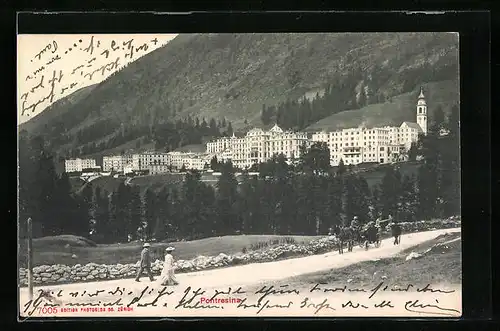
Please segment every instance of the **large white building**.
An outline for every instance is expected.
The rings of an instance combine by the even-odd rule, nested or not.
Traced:
[[[224,137],[211,142],[207,142],[207,153],[218,153],[223,151],[227,149],[231,146],[231,138],[229,137]]]
[[[151,165],[166,165],[170,164],[170,158],[168,153],[151,152],[145,152],[147,153],[135,154],[116,155],[114,156],[103,156],[103,165],[104,171],[129,172],[136,171],[149,170]]]
[[[75,159],[71,159],[65,160],[65,172],[80,172],[85,169],[97,169],[98,167],[96,164],[96,160],[94,159],[82,159],[79,158]]]
[[[107,172],[111,171],[118,172],[123,172],[129,160],[129,157],[125,155],[115,155],[113,156],[104,156],[103,159],[103,171]]]
[[[343,160],[344,164],[350,164],[369,163],[373,162],[380,163],[388,163],[403,160],[412,143],[417,141],[420,133],[427,134],[427,107],[422,88],[418,97],[416,115],[417,123],[409,122],[404,122],[398,127],[393,127],[389,126],[374,128],[368,128],[362,127],[345,129],[332,132],[321,132],[313,134],[312,138],[313,142],[323,142],[327,143],[330,153],[330,163],[334,166],[339,164],[340,160]]]
[[[206,154],[202,154],[204,155],[196,155],[188,157],[183,160],[184,162],[183,164],[186,169],[199,170],[201,170],[205,169],[205,166],[210,163],[210,160]]]
[[[157,174],[169,172],[173,169],[180,170],[183,166],[187,169],[195,169],[200,170],[204,169],[205,165],[210,162],[210,155],[205,154],[189,153],[173,151],[175,152],[162,153],[158,152],[147,152],[139,154],[126,155],[104,156],[103,159],[103,167],[104,171],[109,171],[129,173],[136,171],[142,171],[147,170],[152,174]]]
[[[306,133],[298,132],[283,131],[279,126],[276,125],[268,131],[257,128],[251,130],[243,137],[239,138],[235,136],[228,138],[222,138],[207,144],[207,152],[216,156],[219,161],[227,161],[231,160],[234,166],[243,169],[251,167],[252,165],[267,161],[277,154],[282,154],[291,162],[299,158],[302,146],[309,147],[310,142]]]
[[[150,152],[146,152],[148,153],[138,154],[133,155],[138,159],[137,170],[144,170],[148,169],[151,165],[169,165],[170,163],[170,156],[168,153]]]

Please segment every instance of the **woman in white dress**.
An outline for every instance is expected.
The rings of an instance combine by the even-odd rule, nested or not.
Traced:
[[[164,263],[163,268],[161,275],[161,285],[164,286],[174,285],[178,285],[178,282],[175,276],[174,271],[174,259],[171,253],[176,249],[172,247],[168,247],[165,251],[166,251]]]

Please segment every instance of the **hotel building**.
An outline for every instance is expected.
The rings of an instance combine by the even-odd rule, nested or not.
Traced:
[[[96,160],[94,159],[82,159],[79,158],[75,159],[71,159],[65,160],[65,172],[80,172],[85,169],[96,169],[100,168],[96,165]]]
[[[338,165],[341,159],[346,164],[372,163],[370,162],[383,163],[401,161],[406,158],[406,153],[413,142],[417,142],[420,133],[427,134],[427,107],[422,88],[417,103],[417,123],[409,122],[404,122],[398,127],[393,127],[389,126],[374,128],[368,128],[362,127],[345,129],[332,132],[319,132],[312,135],[312,142],[322,142],[327,143],[330,153],[330,163],[334,166]]]
[[[243,169],[251,167],[252,165],[267,161],[277,154],[283,154],[290,163],[300,158],[301,146],[309,147],[310,143],[306,133],[298,132],[283,131],[279,126],[275,125],[271,130],[265,131],[259,128],[255,128],[251,130],[243,137],[239,138],[233,135],[231,138],[222,138],[212,142],[207,143],[207,152],[214,154],[219,161],[227,161],[231,160],[234,166]]]

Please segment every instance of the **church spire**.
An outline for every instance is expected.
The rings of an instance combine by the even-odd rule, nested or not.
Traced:
[[[427,134],[427,106],[425,98],[423,91],[423,87],[420,87],[420,92],[417,103],[417,112],[416,116],[417,120],[417,124],[419,124],[424,134]]]
[[[420,87],[420,93],[418,98],[420,99],[424,99],[425,97],[423,91],[423,87]]]

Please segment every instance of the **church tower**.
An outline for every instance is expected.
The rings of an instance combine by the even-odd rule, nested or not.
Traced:
[[[421,128],[424,134],[427,134],[427,105],[425,99],[424,92],[423,94],[423,89],[421,86],[419,97],[418,95],[417,108],[417,113],[416,117],[417,119],[417,123]]]

